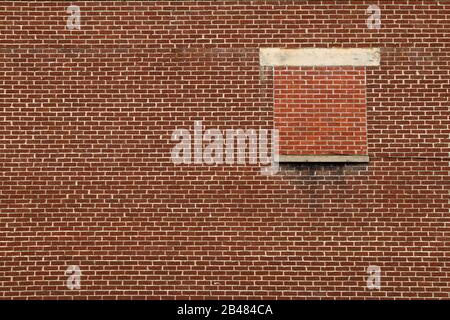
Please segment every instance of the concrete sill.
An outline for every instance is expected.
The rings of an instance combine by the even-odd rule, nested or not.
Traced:
[[[359,155],[318,155],[320,156],[312,155],[278,155],[278,162],[282,163],[285,162],[301,162],[324,163],[333,163],[337,162],[346,163],[369,163],[369,156]]]

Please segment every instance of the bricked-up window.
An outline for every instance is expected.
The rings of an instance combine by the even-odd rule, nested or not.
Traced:
[[[367,49],[263,49],[261,55],[261,64],[273,66],[274,108],[274,118],[275,126],[279,131],[279,162],[306,162],[310,161],[323,162],[364,162],[368,161],[367,150],[366,91],[365,74],[366,66],[379,65],[379,50]]]
[[[279,147],[279,153],[285,155],[367,155],[366,130],[365,73],[364,67],[274,67],[274,110],[275,124],[279,131],[280,142]]]

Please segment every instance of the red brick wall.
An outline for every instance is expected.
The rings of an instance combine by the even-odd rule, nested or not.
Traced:
[[[67,2],[0,1],[0,298],[195,298],[449,298],[450,262],[449,173],[450,3],[442,1],[377,1],[382,11],[381,30],[366,28],[368,1],[158,1],[75,1],[81,9],[81,30],[66,30]],[[170,159],[171,133],[177,128],[191,129],[195,120],[202,120],[206,128],[272,128],[274,124],[273,70],[260,67],[258,53],[260,47],[381,47],[381,66],[367,68],[367,149],[370,164],[284,164],[275,176],[262,176],[257,165],[174,165]],[[381,289],[369,290],[366,286],[366,268],[371,265],[381,266]],[[66,288],[66,268],[78,264],[82,273],[80,290]]]
[[[366,124],[366,98],[365,67],[274,67],[274,117],[275,125],[279,132],[279,155],[367,155]]]

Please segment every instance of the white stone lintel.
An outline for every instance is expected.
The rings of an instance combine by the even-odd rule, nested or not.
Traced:
[[[260,48],[260,65],[263,66],[380,66],[380,48],[304,48],[292,49],[270,48]]]

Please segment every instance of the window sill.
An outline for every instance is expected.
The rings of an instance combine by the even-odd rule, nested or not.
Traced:
[[[369,163],[369,156],[359,155],[278,155],[278,162],[282,163],[285,162],[308,162],[325,163],[323,162],[333,163],[337,162],[344,163]]]

